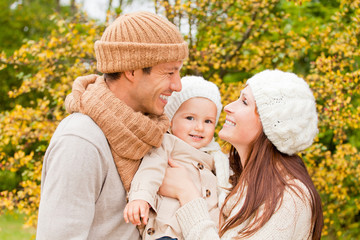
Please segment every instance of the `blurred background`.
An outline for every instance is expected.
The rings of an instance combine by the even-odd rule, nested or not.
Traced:
[[[151,11],[167,18],[179,27],[189,45],[190,55],[183,67],[182,74],[201,75],[218,85],[221,91],[223,105],[237,99],[245,81],[254,74],[265,69],[279,69],[296,73],[308,82],[317,100],[319,123],[319,133],[313,145],[301,153],[316,187],[322,198],[325,221],[322,239],[360,239],[360,86],[359,82],[360,72],[360,0],[223,0],[145,0],[141,1],[109,0],[0,0],[0,239],[35,239],[38,206],[40,198],[40,182],[43,157],[53,132],[61,120],[67,116],[63,103],[67,94],[71,92],[71,84],[76,77],[97,72],[93,45],[100,37],[106,26],[121,14],[141,10]],[[222,113],[217,131],[221,128],[225,117]],[[226,153],[229,147],[217,139]]]

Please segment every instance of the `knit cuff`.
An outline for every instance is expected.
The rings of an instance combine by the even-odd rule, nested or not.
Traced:
[[[191,201],[182,206],[181,208],[177,210],[176,215],[177,219],[179,223],[184,236],[185,236],[190,232],[192,228],[201,222],[210,220],[210,216],[207,208],[207,204],[205,200],[202,198],[198,198],[196,199]]]
[[[155,197],[151,195],[148,191],[144,190],[141,190],[137,191],[130,191],[129,196],[129,202],[135,200],[143,200],[147,202],[148,202],[155,212],[157,212],[156,205],[155,207],[156,203]]]
[[[99,40],[95,42],[95,51],[97,62],[97,70],[102,73],[108,73],[121,72],[140,69],[157,65],[162,63],[185,60],[188,56],[188,45],[186,42],[174,43],[163,43],[165,44],[126,42],[108,42]]]

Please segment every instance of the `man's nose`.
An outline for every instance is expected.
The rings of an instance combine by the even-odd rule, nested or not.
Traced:
[[[176,91],[177,92],[181,91],[182,87],[181,82],[181,78],[179,73],[174,74],[176,75],[173,80],[172,80],[170,84],[170,88],[172,91]]]

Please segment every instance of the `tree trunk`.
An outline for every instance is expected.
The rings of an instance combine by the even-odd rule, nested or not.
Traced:
[[[111,0],[109,0],[108,7],[107,11],[109,12],[111,10],[112,4],[113,1]]]
[[[56,7],[56,11],[59,12],[60,12],[60,0],[55,0]]]
[[[71,0],[70,5],[71,12],[74,14],[76,13],[76,9],[75,0]]]

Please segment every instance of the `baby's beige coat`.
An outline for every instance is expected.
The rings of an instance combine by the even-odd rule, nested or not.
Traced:
[[[168,163],[168,159],[171,158],[181,165],[185,166],[197,188],[200,190],[207,203],[208,210],[214,222],[218,222],[219,213],[217,191],[217,180],[214,174],[215,170],[214,160],[212,156],[193,147],[176,137],[170,134],[165,134],[161,147],[151,151],[144,157],[140,166],[132,182],[129,194],[129,201],[140,199],[147,201],[155,211],[151,211],[149,221],[143,233],[143,239],[156,239],[166,235],[174,238],[183,239],[181,231],[176,218],[175,213],[180,207],[179,202],[175,199],[164,197],[157,195],[158,189],[162,182]]]

